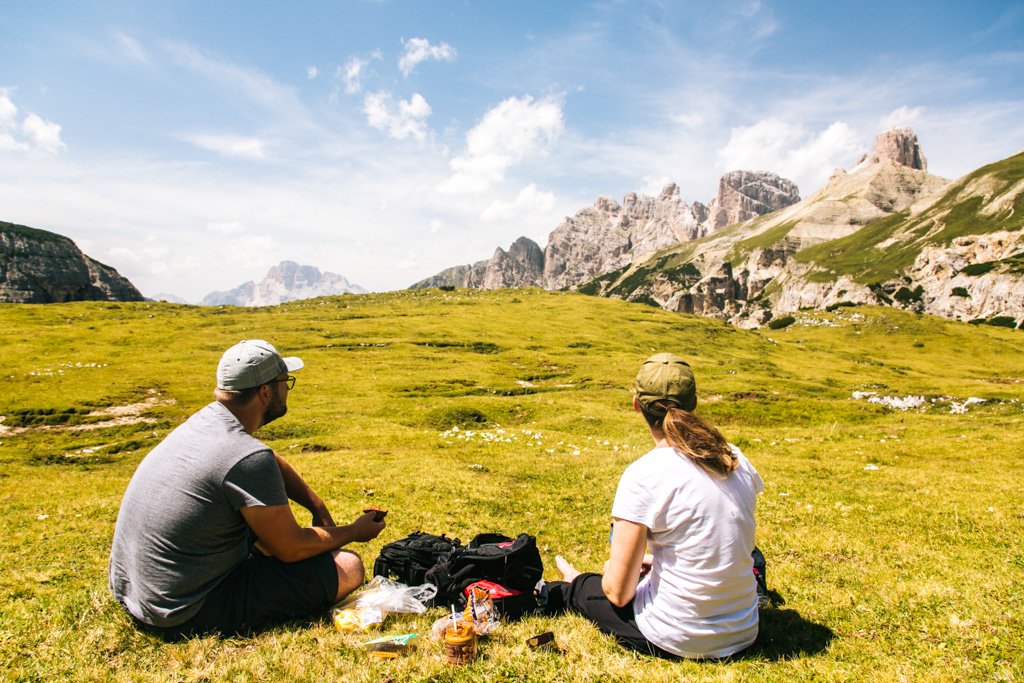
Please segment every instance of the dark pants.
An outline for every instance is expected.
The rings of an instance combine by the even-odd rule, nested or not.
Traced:
[[[594,573],[582,573],[572,582],[547,582],[548,600],[544,614],[555,615],[568,611],[580,614],[595,623],[599,630],[616,638],[620,644],[645,654],[671,659],[678,659],[676,655],[666,651],[646,639],[637,626],[633,609],[633,601],[622,607],[616,607],[605,596],[601,586],[601,575]]]
[[[319,617],[336,599],[338,587],[337,569],[331,553],[324,553],[299,562],[287,563],[255,551],[247,560],[230,572],[224,580],[205,597],[198,613],[182,624],[169,627],[159,627],[146,624],[132,617],[141,630],[169,640],[209,633],[228,635],[257,631],[276,623],[302,617]]]

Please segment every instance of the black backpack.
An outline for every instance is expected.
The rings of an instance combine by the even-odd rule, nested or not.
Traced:
[[[752,553],[753,563],[753,572],[756,583],[756,587],[758,606],[761,607],[769,605],[770,599],[766,582],[766,561],[762,552],[755,546]]]
[[[500,534],[479,534],[467,546],[453,549],[450,555],[427,572],[425,579],[438,587],[435,604],[462,607],[465,603],[464,589],[473,583],[482,580],[491,581],[506,588],[521,592],[532,599],[536,585],[543,575],[543,564],[535,537],[524,533],[514,539]]]
[[[453,551],[462,547],[459,538],[449,539],[444,535],[438,536],[418,531],[405,538],[384,545],[373,565],[373,574],[397,581],[408,586],[418,586],[426,582],[425,574],[437,564],[452,554]]]

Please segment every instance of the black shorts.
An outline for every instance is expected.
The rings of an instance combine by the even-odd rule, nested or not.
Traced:
[[[332,553],[328,552],[294,563],[286,563],[255,551],[248,559],[229,573],[222,582],[207,595],[198,613],[183,624],[171,627],[154,627],[135,620],[140,629],[167,639],[176,639],[193,635],[216,633],[227,635],[256,631],[276,623],[296,618],[320,617],[336,599],[338,587],[338,575]]]

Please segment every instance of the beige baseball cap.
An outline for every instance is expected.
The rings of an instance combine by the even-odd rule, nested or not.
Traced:
[[[282,357],[271,343],[261,340],[244,340],[225,351],[218,365],[217,372],[217,385],[219,389],[227,391],[239,391],[265,384],[284,372],[291,372],[301,369],[304,365],[303,361],[296,357]]]
[[[664,413],[652,405],[660,401],[670,402],[687,411],[695,410],[697,403],[695,380],[690,367],[681,357],[671,353],[659,353],[647,359],[641,367],[636,377],[634,388],[639,403],[646,412],[657,414]]]

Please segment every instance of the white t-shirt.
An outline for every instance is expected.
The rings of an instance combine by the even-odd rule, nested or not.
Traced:
[[[714,658],[728,656],[752,644],[757,637],[758,617],[756,586],[752,571],[752,553],[755,537],[754,498],[764,487],[761,477],[740,450],[732,445],[740,466],[725,479],[716,479],[670,447],[656,448],[629,465],[619,481],[611,516],[646,526],[653,563],[651,572],[638,586],[634,604],[637,626],[649,641],[676,655],[689,658]]]

